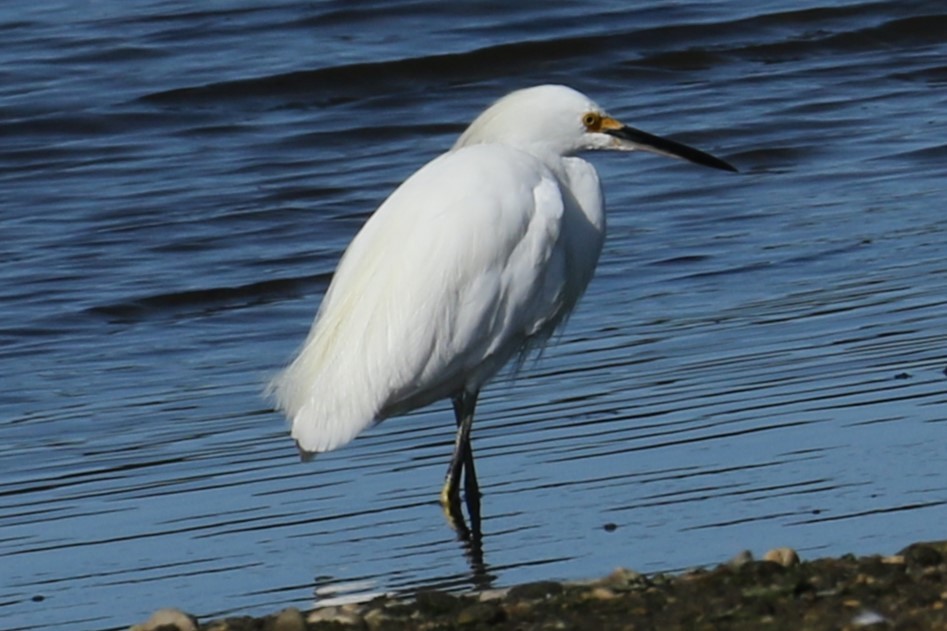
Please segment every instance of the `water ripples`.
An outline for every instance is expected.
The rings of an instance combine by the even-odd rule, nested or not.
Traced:
[[[724,561],[741,549],[793,545],[805,555],[892,551],[914,540],[933,538],[947,513],[943,463],[947,391],[947,270],[942,206],[945,123],[944,11],[938,2],[720,6],[695,3],[636,10],[611,1],[573,6],[524,3],[502,12],[435,3],[279,4],[207,9],[158,0],[138,10],[106,2],[68,19],[44,3],[0,11],[5,60],[0,98],[0,182],[6,199],[0,221],[0,555],[0,613],[8,628],[122,628],[159,606],[178,606],[205,615],[264,612],[428,586],[463,590],[549,577],[585,578],[625,564],[643,572]],[[282,423],[259,396],[266,379],[300,344],[341,251],[379,201],[418,166],[445,149],[480,108],[510,89],[550,80],[573,84],[637,126],[709,149],[740,166],[743,175],[728,178],[645,156],[596,159],[608,193],[610,233],[597,277],[564,334],[542,357],[483,393],[475,436],[484,503],[483,549],[462,545],[443,522],[435,496],[454,438],[447,404],[388,421],[347,448],[301,466]]]

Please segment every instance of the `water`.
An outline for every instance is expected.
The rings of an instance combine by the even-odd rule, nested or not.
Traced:
[[[622,564],[647,573],[719,562],[744,549],[795,546],[803,556],[894,551],[911,541],[943,537],[947,510],[947,273],[944,169],[947,164],[947,17],[940,2],[666,3],[632,10],[617,2],[461,6],[447,3],[195,3],[156,0],[149,2],[37,2],[0,7],[0,381],[0,627],[7,629],[120,629],[162,606],[178,606],[203,616],[267,612],[291,605],[433,586],[460,590],[546,578],[589,578]],[[717,153],[742,169],[738,177],[650,156],[595,155],[610,201],[610,230],[598,275],[558,343],[515,379],[495,383],[482,397],[474,434],[484,495],[483,567],[470,564],[435,501],[452,442],[453,423],[447,402],[376,427],[347,448],[301,465],[283,423],[260,397],[261,386],[301,342],[342,249],[371,211],[405,176],[447,147],[479,109],[511,89],[543,82],[564,82],[587,92],[621,119]]]

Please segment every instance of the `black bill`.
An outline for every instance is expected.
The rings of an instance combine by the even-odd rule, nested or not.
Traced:
[[[667,156],[682,159],[697,164],[713,168],[734,172],[739,172],[736,168],[724,160],[694,148],[672,140],[653,135],[629,126],[624,126],[620,128],[605,130],[608,134],[632,144],[634,149],[642,150]]]

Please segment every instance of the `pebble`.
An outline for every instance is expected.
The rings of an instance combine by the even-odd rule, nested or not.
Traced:
[[[889,621],[879,613],[869,610],[863,610],[854,616],[851,623],[856,627],[872,626],[877,625],[888,625]]]
[[[786,547],[781,547],[770,550],[764,555],[763,560],[777,563],[785,567],[792,567],[798,565],[800,561],[798,554],[792,548]]]
[[[282,611],[264,627],[265,631],[306,631],[306,621],[299,609],[291,607]]]
[[[365,613],[362,620],[369,629],[377,629],[393,618],[381,608],[376,609],[372,609]]]
[[[639,573],[626,568],[618,568],[600,581],[600,585],[613,589],[622,590],[626,590],[633,587],[639,587],[644,586],[649,581]]]
[[[348,605],[326,607],[310,612],[307,618],[307,622],[311,623],[326,622],[335,623],[343,625],[360,625],[363,619],[352,606]]]
[[[143,623],[130,627],[130,631],[153,631],[169,627],[175,628],[179,631],[197,631],[198,628],[197,621],[194,617],[178,609],[172,608],[164,608],[155,611],[149,619]]]
[[[904,556],[907,563],[914,566],[925,567],[930,567],[939,565],[943,561],[944,556],[938,549],[936,545],[925,543],[917,543],[909,546],[899,553]]]
[[[510,598],[529,600],[541,600],[559,594],[563,591],[563,587],[561,583],[553,581],[536,581],[538,582],[528,583],[511,588],[509,594]]]
[[[441,614],[446,614],[455,610],[460,604],[460,600],[454,595],[449,593],[436,590],[423,590],[416,593],[414,600],[416,606],[421,612],[434,615]]]
[[[491,625],[503,621],[506,617],[505,613],[501,606],[495,602],[477,602],[462,609],[457,615],[456,620],[456,624],[461,626],[470,625]]]
[[[482,602],[500,600],[506,597],[509,591],[509,588],[496,588],[492,589],[488,589],[481,591],[478,595],[478,599]]]
[[[748,550],[743,550],[737,554],[728,561],[727,565],[733,568],[738,568],[751,562],[754,560],[752,552]]]
[[[589,591],[587,597],[592,600],[598,600],[600,601],[611,600],[617,597],[616,593],[612,590],[608,588],[599,586],[600,587],[595,587]]]

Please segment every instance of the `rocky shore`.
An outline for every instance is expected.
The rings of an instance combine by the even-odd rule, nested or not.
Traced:
[[[306,613],[293,608],[261,618],[241,617],[202,621],[176,609],[160,610],[147,622],[131,627],[132,631],[295,631],[496,629],[521,631],[554,629],[635,630],[835,630],[947,630],[947,541],[914,544],[891,556],[844,557],[801,561],[791,549],[778,549],[755,561],[747,552],[713,569],[696,570],[682,574],[644,576],[629,570],[617,570],[600,580],[578,583],[540,582],[475,594],[455,594],[433,591],[418,592],[408,599],[384,597],[358,604],[321,608]]]

